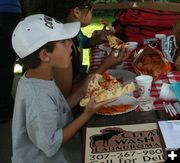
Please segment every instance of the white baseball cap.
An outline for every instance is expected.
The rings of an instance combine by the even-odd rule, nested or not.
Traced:
[[[37,50],[48,42],[69,39],[75,37],[78,33],[80,29],[80,22],[66,23],[64,24],[54,19],[43,14],[35,14],[37,15],[32,15],[27,17],[23,20],[19,22],[14,31],[12,35],[12,44],[13,48],[17,54],[20,58],[23,58],[29,55]]]

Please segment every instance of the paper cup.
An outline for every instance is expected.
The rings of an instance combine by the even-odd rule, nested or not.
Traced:
[[[138,91],[140,96],[150,96],[150,92],[153,78],[151,77],[153,76],[147,75],[139,75],[141,76],[137,76],[135,79],[136,82],[138,87]]]
[[[164,34],[155,34],[155,38],[162,39],[166,37],[166,35]]]
[[[161,88],[160,95],[159,97],[164,100],[176,100],[176,97],[172,90],[168,87],[170,87],[170,84],[164,83],[163,83]]]
[[[130,52],[137,48],[138,44],[137,42],[126,42],[127,45],[129,45],[128,50]]]

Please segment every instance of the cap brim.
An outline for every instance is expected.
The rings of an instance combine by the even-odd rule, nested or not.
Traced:
[[[59,40],[69,39],[74,37],[79,33],[80,27],[80,22],[71,22],[73,23],[69,23],[63,24],[63,28],[60,33],[60,37],[61,39]]]
[[[81,26],[79,21],[75,21],[77,22],[73,22],[61,24],[62,26],[58,29],[60,29],[59,34],[61,34],[58,36],[57,34],[55,37],[53,35],[52,38],[53,40],[51,41],[55,41],[56,40],[54,39],[60,40],[73,38],[74,37],[78,34]],[[35,19],[44,19],[44,15],[42,14],[36,14],[38,15],[33,15],[26,17],[26,20],[37,18]],[[56,28],[57,32],[58,34],[58,31]],[[59,36],[60,36],[60,39],[59,38]],[[57,37],[58,37],[58,38],[54,38]]]

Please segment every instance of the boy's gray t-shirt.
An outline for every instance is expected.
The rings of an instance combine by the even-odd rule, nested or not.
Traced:
[[[54,81],[47,81],[43,80],[26,78],[25,75],[19,80],[16,96],[14,111],[12,127],[13,146],[13,150],[12,163],[76,163],[81,163],[81,147],[80,140],[78,135],[74,136],[71,141],[67,144],[62,146],[63,132],[62,128],[63,128],[74,119],[68,104],[59,90]]]

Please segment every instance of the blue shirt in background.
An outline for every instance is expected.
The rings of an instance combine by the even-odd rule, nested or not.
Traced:
[[[18,0],[0,0],[0,12],[2,13],[6,12],[4,13],[21,13],[21,6]]]

